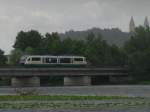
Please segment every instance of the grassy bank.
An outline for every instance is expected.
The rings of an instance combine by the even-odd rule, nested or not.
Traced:
[[[137,106],[150,105],[150,102],[145,102],[145,99],[141,98],[128,97],[116,96],[70,96],[52,95],[54,96],[46,95],[17,95],[13,96],[0,96],[0,109],[54,109],[58,108],[63,109],[92,109],[111,108],[116,108],[133,106]],[[119,100],[119,102],[116,102],[116,100]]]
[[[30,102],[23,103],[17,102],[19,103],[13,102],[15,103],[0,103],[0,109],[104,109],[121,108],[138,107],[142,107],[146,105],[149,106],[150,106],[150,103],[140,102],[129,102],[123,103],[125,102],[119,103],[101,103],[79,102],[48,102],[46,103],[42,102],[38,102],[34,103]]]
[[[115,96],[70,96],[54,95],[53,96],[47,95],[13,95],[9,96],[11,95],[8,95],[4,96],[0,96],[0,101],[22,101],[35,100],[44,101],[63,100],[98,100],[113,99],[130,99],[133,97],[129,97]]]

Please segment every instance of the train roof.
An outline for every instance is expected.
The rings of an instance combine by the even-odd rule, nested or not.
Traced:
[[[79,58],[83,58],[85,56],[81,56],[69,55],[57,55],[59,56],[55,55],[57,56],[53,55],[24,55],[21,57],[25,57],[23,58],[28,57],[55,57],[62,58],[66,57],[67,58],[74,57]]]

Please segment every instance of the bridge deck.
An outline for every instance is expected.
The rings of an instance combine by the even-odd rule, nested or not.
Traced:
[[[109,75],[128,75],[128,70],[127,68],[123,68],[117,67],[115,68],[0,68],[0,76],[92,76]]]

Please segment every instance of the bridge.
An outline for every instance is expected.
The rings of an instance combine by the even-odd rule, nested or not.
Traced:
[[[128,76],[128,70],[129,69],[120,67],[100,68],[95,68],[89,67],[91,68],[0,68],[0,77],[11,77],[11,82],[12,86],[16,87],[19,86],[40,86],[40,77],[49,76],[59,76],[64,77],[64,85],[90,85],[91,83],[91,77],[96,76],[108,76],[111,78],[113,78],[119,76],[123,77],[124,76]]]

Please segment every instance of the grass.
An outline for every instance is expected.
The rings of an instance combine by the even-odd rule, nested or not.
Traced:
[[[134,97],[130,97],[114,96],[71,96],[55,95],[52,96],[48,95],[7,95],[5,96],[0,96],[0,101],[22,101],[35,100],[44,101],[63,100],[102,100],[117,99],[130,99]]]
[[[57,109],[55,108],[62,109],[89,109],[114,108],[127,107],[131,106],[148,105],[146,104],[150,105],[150,103],[147,103],[142,100],[142,98],[129,97],[115,96],[72,96],[54,95],[53,96],[47,95],[11,95],[8,95],[4,96],[0,96],[0,109]],[[94,104],[95,100],[110,100],[110,102],[100,103],[95,103]],[[123,101],[124,102],[111,102],[111,100],[116,100],[119,99]],[[127,99],[125,103],[123,99]],[[131,100],[134,99],[136,100]]]
[[[0,109],[102,109],[123,108],[137,107],[141,106],[141,107],[146,105],[149,106],[150,106],[150,103],[142,102],[128,102],[124,103],[126,102],[116,103],[100,103],[84,102],[77,102],[79,103],[75,102],[23,102],[25,103],[21,102],[17,102],[11,103],[13,102],[9,102],[5,103],[0,103]]]

